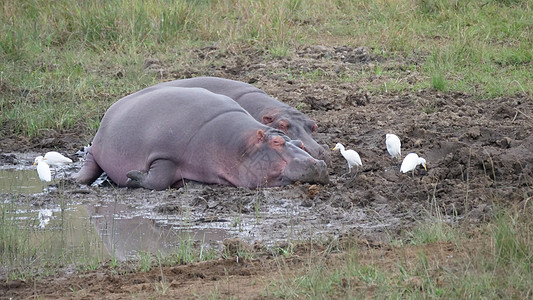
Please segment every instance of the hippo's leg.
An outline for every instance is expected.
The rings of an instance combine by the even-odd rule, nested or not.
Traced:
[[[159,159],[152,162],[148,171],[149,172],[144,173],[140,171],[136,170],[129,171],[127,174],[128,179],[125,186],[132,187],[141,187],[149,189],[159,190],[163,190],[173,186],[175,180],[176,168],[175,163],[169,160],[163,159]]]
[[[93,155],[89,152],[88,152],[85,160],[83,166],[79,172],[73,175],[73,178],[77,181],[84,184],[90,184],[100,176],[103,172],[103,171],[94,159]]]

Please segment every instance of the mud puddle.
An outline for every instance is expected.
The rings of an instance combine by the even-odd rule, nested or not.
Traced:
[[[166,217],[124,204],[112,203],[84,204],[84,208],[88,212],[91,224],[95,227],[109,254],[120,260],[136,259],[144,253],[157,253],[165,255],[176,253],[187,243],[200,243],[201,247],[221,241],[226,237],[225,229],[188,226],[182,226],[179,218]]]
[[[9,189],[2,191],[4,202],[27,203],[36,207],[47,207],[63,203],[83,209],[91,225],[96,231],[105,248],[107,254],[122,260],[134,258],[140,253],[172,253],[185,240],[192,241],[196,246],[219,250],[224,249],[223,240],[229,238],[239,238],[247,243],[270,248],[296,241],[326,241],[355,231],[365,235],[380,236],[383,240],[402,222],[385,203],[376,202],[376,207],[362,208],[352,203],[342,202],[335,194],[338,187],[303,184],[297,184],[285,187],[251,190],[250,189],[189,183],[184,188],[159,191],[140,189],[117,188],[111,185],[95,186],[78,185],[67,179],[82,166],[79,160],[57,173],[62,177],[47,186],[44,193],[35,168],[18,168],[14,165],[1,171],[15,177],[25,173],[34,179],[31,183],[36,194],[18,187],[31,184],[25,179],[9,184]],[[13,153],[20,165],[31,166],[35,154]],[[354,178],[339,182],[340,186],[352,183],[360,179]]]
[[[227,237],[226,230],[215,226],[197,226],[189,223],[188,219],[182,220],[181,216],[169,216],[156,213],[143,207],[137,207],[123,203],[99,201],[78,201],[70,196],[81,191],[70,191],[68,182],[62,180],[71,171],[57,170],[58,177],[51,182],[41,182],[34,167],[28,166],[26,157],[33,157],[33,154],[14,154],[22,163],[17,167],[13,166],[0,168],[0,194],[5,195],[1,208],[7,213],[6,217],[13,220],[21,229],[31,231],[31,244],[42,245],[44,241],[54,239],[67,234],[68,238],[61,243],[51,243],[47,246],[51,254],[83,245],[79,237],[92,241],[90,246],[96,253],[89,253],[90,258],[94,256],[114,257],[118,260],[136,259],[142,253],[159,253],[165,255],[174,253],[186,242],[198,243],[204,245],[220,242]],[[54,199],[51,201],[25,201],[21,199]],[[213,221],[205,221],[205,225]],[[77,162],[75,166],[82,164]]]
[[[114,257],[121,261],[136,259],[145,254],[160,254],[165,255],[177,253],[184,243],[200,243],[204,247],[210,243],[222,241],[226,236],[225,230],[216,228],[196,228],[192,226],[185,227],[177,225],[180,221],[149,214],[124,204],[109,203],[52,205],[45,208],[41,207],[14,205],[5,202],[1,207],[5,212],[5,218],[12,220],[21,230],[28,233],[29,244],[33,247],[46,247],[49,256],[53,256],[65,252],[72,253],[82,249],[89,252],[83,254],[88,260]]]
[[[29,205],[8,203],[4,201],[4,203],[0,203],[0,208],[4,220],[7,227],[5,233],[14,234],[24,245],[20,251],[24,251],[24,249],[41,249],[45,251],[47,257],[37,257],[32,259],[41,260],[46,260],[61,259],[67,257],[83,257],[84,260],[89,261],[94,260],[98,261],[110,257],[105,248],[94,227],[90,224],[89,217],[85,208],[81,205],[49,205],[45,207],[37,207]]]

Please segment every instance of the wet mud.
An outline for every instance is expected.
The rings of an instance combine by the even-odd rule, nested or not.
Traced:
[[[346,162],[339,152],[333,152],[329,170],[331,181],[329,185],[297,184],[277,188],[249,189],[191,183],[178,190],[153,191],[137,189],[80,186],[67,179],[60,188],[45,194],[20,195],[17,200],[45,206],[55,203],[60,195],[66,195],[76,203],[119,203],[141,209],[160,218],[172,217],[174,227],[215,228],[224,232],[224,239],[238,238],[251,247],[270,249],[295,241],[324,242],[349,236],[377,243],[395,238],[404,230],[422,222],[434,220],[437,214],[450,222],[482,222],[492,218],[497,206],[526,205],[533,191],[533,102],[529,94],[493,99],[478,99],[463,93],[426,90],[417,92],[361,92],[360,82],[336,80],[334,74],[341,73],[350,76],[380,63],[386,68],[400,68],[407,63],[417,63],[418,57],[390,60],[372,54],[364,47],[357,48],[316,46],[299,50],[295,59],[276,59],[266,62],[252,50],[234,55],[214,48],[197,49],[197,62],[216,54],[220,64],[207,67],[193,63],[178,68],[164,67],[157,69],[162,81],[201,75],[219,76],[252,83],[274,97],[308,114],[319,126],[315,140],[333,147],[338,141],[360,153],[363,165],[355,174],[341,177],[347,170]],[[31,164],[34,158],[22,157],[12,150],[44,151],[55,147],[73,157],[76,149],[89,141],[72,139],[68,134],[63,142],[61,136],[50,137],[56,141],[45,145],[7,139],[1,148],[0,161],[4,168]],[[396,133],[402,141],[402,157],[413,151],[426,159],[428,170],[418,167],[413,175],[399,173],[400,163],[389,156],[385,147],[385,133]],[[288,69],[294,72],[319,72],[324,77],[312,80],[295,79],[281,72]],[[403,81],[420,81],[420,75],[405,70]],[[213,247],[228,248],[220,238],[213,242]],[[385,80],[378,76],[367,76],[362,81],[378,81]],[[78,162],[69,168],[67,175],[82,165]],[[3,193],[3,201],[12,194]],[[219,267],[226,264],[222,261],[214,264]],[[215,276],[213,271],[204,276]]]

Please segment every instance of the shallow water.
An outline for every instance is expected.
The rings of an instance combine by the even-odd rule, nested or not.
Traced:
[[[9,193],[30,194],[42,192],[46,186],[46,184],[40,180],[38,175],[36,169],[0,169],[0,193]]]
[[[182,245],[183,241],[207,244],[223,240],[227,235],[225,229],[213,228],[196,228],[192,226],[180,227],[171,224],[174,220],[163,219],[148,215],[124,204],[107,203],[91,205],[76,204],[43,208],[27,207],[14,207],[6,202],[0,206],[6,213],[7,218],[13,220],[18,226],[21,234],[28,234],[31,245],[38,247],[45,247],[47,254],[54,256],[64,252],[89,251],[83,255],[98,258],[105,258],[114,257],[118,260],[125,260],[138,258],[139,253],[155,253],[168,254],[177,253]]]
[[[4,233],[5,237],[18,240],[18,242],[7,241],[8,245],[18,245],[19,249],[20,260],[35,259],[57,261],[62,261],[66,258],[78,258],[77,260],[86,262],[104,259],[109,257],[102,242],[98,236],[94,227],[88,222],[89,218],[84,207],[79,205],[40,207],[17,205],[5,202],[0,204],[0,210],[3,214],[2,225],[6,227]],[[34,253],[31,257],[26,257],[27,251]]]
[[[212,228],[197,228],[193,226],[184,226],[174,225],[180,221],[175,219],[164,218],[156,214],[151,214],[128,205],[110,202],[86,205],[83,205],[90,217],[90,222],[93,224],[107,249],[108,253],[115,256],[118,260],[124,260],[135,257],[138,253],[155,253],[170,254],[174,253],[180,248],[182,241],[188,241],[201,242],[202,244],[222,241],[226,236],[226,232],[224,229]]]
[[[220,241],[227,237],[226,229],[214,227],[204,227],[187,224],[177,216],[165,216],[151,212],[144,207],[137,207],[115,202],[86,202],[82,204],[77,203],[40,207],[29,206],[24,208],[19,205],[11,206],[8,199],[0,207],[24,230],[31,231],[31,238],[37,246],[47,240],[54,240],[56,236],[61,237],[62,243],[49,242],[47,252],[52,253],[60,251],[65,247],[84,247],[81,239],[90,240],[90,248],[94,248],[96,252],[88,255],[96,255],[108,257],[114,257],[119,260],[125,260],[135,258],[140,253],[155,253],[170,254],[177,251],[183,241],[207,244]],[[0,193],[19,194],[39,194],[43,195],[57,189],[55,182],[47,183],[41,182],[35,169],[5,169],[0,169]],[[98,241],[93,241],[95,236]],[[73,238],[64,238],[68,236]]]
[[[40,153],[29,152],[27,153],[12,153],[16,157],[15,164],[0,162],[0,193],[25,194],[33,194],[50,190],[49,185],[53,190],[55,184],[62,178],[66,176],[65,170],[77,165],[77,161],[70,166],[66,166],[58,168],[51,168],[53,181],[49,182],[44,182],[40,180],[37,171],[36,166],[33,166],[34,160]]]

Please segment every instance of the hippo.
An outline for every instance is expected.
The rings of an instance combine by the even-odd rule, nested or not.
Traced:
[[[315,141],[313,137],[317,130],[317,124],[307,116],[296,109],[269,96],[262,90],[244,82],[215,77],[198,77],[194,78],[177,80],[161,83],[150,88],[155,88],[164,86],[187,87],[197,87],[206,89],[212,92],[230,97],[234,100],[258,121],[264,124],[282,131],[291,139],[301,140],[305,146],[305,150],[315,158],[323,160],[329,165],[331,161],[329,147],[326,145],[321,146]]]
[[[255,188],[287,185],[299,181],[325,184],[329,182],[327,167],[324,161],[315,159],[300,147],[301,142],[289,139],[283,132],[260,123],[229,97],[211,92],[202,88],[186,88],[167,86],[134,93],[119,100],[108,109],[101,121],[100,126],[87,153],[86,159],[80,171],[73,176],[78,182],[88,184],[93,182],[103,171],[119,186],[134,187],[161,190],[171,187],[179,188],[187,181]]]

